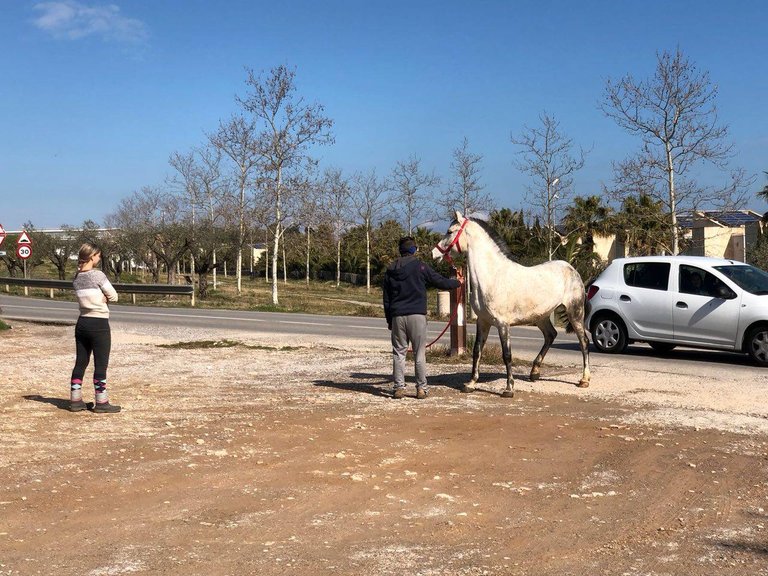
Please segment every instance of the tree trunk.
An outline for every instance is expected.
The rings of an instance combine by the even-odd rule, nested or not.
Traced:
[[[677,223],[676,196],[674,178],[674,166],[672,158],[670,143],[666,143],[666,154],[668,177],[669,200],[671,216],[672,248],[672,255],[677,255],[679,251],[679,235]]]
[[[283,268],[283,272],[284,284],[288,285],[287,284],[287,268],[286,255],[285,244],[283,241],[282,246]]]
[[[308,287],[310,283],[310,229],[308,226],[306,229],[307,242],[306,251],[306,283]]]
[[[340,285],[340,254],[341,240],[340,237],[337,241],[337,259],[336,264],[337,262],[336,277],[336,287],[338,288]]]
[[[237,290],[238,296],[242,291],[242,252],[245,239],[244,237],[245,233],[245,174],[241,175],[239,213],[238,245],[236,278]]]
[[[208,277],[207,273],[200,273],[198,276],[198,295],[200,299],[205,299],[208,295]]]
[[[370,294],[371,292],[371,265],[370,242],[370,227],[368,223],[366,225],[366,281],[367,293]]]
[[[278,294],[278,262],[279,252],[280,224],[282,215],[281,210],[281,167],[278,167],[277,172],[276,192],[275,211],[275,232],[273,241],[272,284],[272,305],[279,305]]]
[[[212,258],[213,268],[212,272],[213,278],[213,286],[214,292],[217,288],[217,262],[216,251],[214,248]],[[202,291],[201,293],[201,298],[202,296]]]

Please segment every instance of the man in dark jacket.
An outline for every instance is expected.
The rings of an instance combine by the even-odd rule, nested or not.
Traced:
[[[406,355],[409,343],[412,345],[415,362],[415,374],[418,400],[427,398],[426,361],[425,354],[427,331],[427,287],[431,286],[441,289],[459,288],[460,284],[459,280],[442,276],[416,257],[417,245],[412,237],[403,237],[399,243],[400,257],[387,268],[383,289],[383,300],[387,324],[391,331],[391,339],[393,351],[393,377],[394,383],[393,398],[399,399],[405,396],[405,373]]]

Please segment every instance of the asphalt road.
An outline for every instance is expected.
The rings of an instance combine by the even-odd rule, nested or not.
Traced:
[[[384,347],[388,345],[390,334],[383,319],[379,318],[336,316],[193,308],[160,308],[120,305],[110,305],[112,324],[127,323],[153,324],[158,328],[183,326],[202,329],[267,332],[291,335],[310,335],[327,337],[329,341],[336,339],[352,339],[375,343]],[[592,347],[591,365],[616,365],[667,372],[674,371],[680,363],[700,365],[702,370],[749,371],[760,373],[762,369],[753,365],[746,355],[708,350],[676,349],[665,357],[660,356],[644,344],[631,345],[624,354],[616,355],[596,353]],[[3,319],[74,324],[78,316],[77,304],[72,302],[4,295],[0,294],[0,307]],[[540,332],[536,327],[513,327],[512,332],[513,357],[534,359],[544,341]],[[561,330],[547,357],[547,361],[563,365],[581,364],[581,356],[575,336]],[[431,341],[438,337],[446,325],[444,321],[429,321],[428,334]],[[449,331],[437,342],[449,346]],[[474,335],[474,325],[468,325],[467,335]],[[493,332],[488,342],[498,342]]]

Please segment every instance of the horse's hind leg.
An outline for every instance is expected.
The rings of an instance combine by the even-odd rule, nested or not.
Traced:
[[[589,341],[584,324],[583,320],[579,318],[570,318],[571,325],[578,338],[583,357],[583,371],[582,376],[577,386],[585,388],[589,386],[591,376],[589,358]]]
[[[557,335],[557,331],[550,320],[549,316],[546,316],[536,325],[541,331],[544,337],[544,343],[539,353],[533,362],[530,377],[531,382],[540,379],[540,370],[543,360]]]
[[[506,367],[507,377],[507,382],[506,389],[502,392],[501,397],[514,397],[514,378],[512,372],[512,360],[510,340],[509,329],[509,325],[505,325],[499,328],[499,333],[501,344],[503,359]]]
[[[473,348],[473,363],[471,381],[463,386],[462,392],[473,392],[479,378],[479,367],[483,349],[489,335],[490,325],[478,317],[476,324],[476,336]]]

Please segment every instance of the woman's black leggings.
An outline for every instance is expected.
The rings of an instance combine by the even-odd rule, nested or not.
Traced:
[[[109,320],[105,318],[80,317],[77,322],[75,330],[76,352],[76,360],[72,375],[72,380],[82,380],[92,352],[94,359],[94,381],[106,381],[111,345],[111,334]]]

